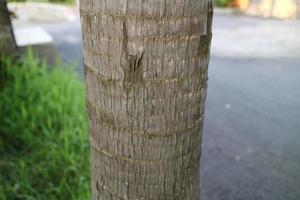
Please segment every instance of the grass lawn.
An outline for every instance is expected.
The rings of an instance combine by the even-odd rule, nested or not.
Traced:
[[[0,185],[0,199],[3,200],[80,200],[90,199],[89,172],[89,150],[87,130],[87,122],[85,110],[84,91],[84,85],[73,70],[67,69],[63,67],[56,67],[50,70],[30,53],[19,61],[13,64],[8,58],[1,62],[0,87]]]

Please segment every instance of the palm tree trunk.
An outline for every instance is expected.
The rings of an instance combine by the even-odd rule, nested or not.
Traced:
[[[7,8],[7,4],[5,0],[0,0],[0,54],[10,54],[16,47],[15,39],[14,38],[13,31],[10,19],[10,13]]]
[[[199,200],[199,163],[200,157],[203,119],[211,36],[212,12],[212,0],[204,0],[81,0],[80,7],[84,46],[84,58],[87,95],[87,106],[89,117],[92,171],[92,200]]]

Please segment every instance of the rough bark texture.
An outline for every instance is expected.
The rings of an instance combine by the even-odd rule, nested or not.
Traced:
[[[0,0],[0,54],[10,54],[16,47],[15,41],[11,24],[10,18],[10,14],[7,8],[7,5],[5,0]]]
[[[248,13],[254,15],[258,15],[266,17],[287,18],[293,18],[300,17],[300,0],[251,0],[250,3],[249,10],[248,8]]]
[[[199,179],[199,163],[201,151],[201,144],[203,119],[211,36],[212,10],[212,0],[81,0],[80,8],[84,46],[84,56],[87,96],[87,105],[89,117],[92,169],[92,200],[200,200]]]

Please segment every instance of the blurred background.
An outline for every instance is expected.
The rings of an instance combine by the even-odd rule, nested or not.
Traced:
[[[203,148],[201,163],[202,200],[300,200],[300,19],[300,0],[215,0],[212,49],[209,70],[209,76],[205,118]],[[8,59],[3,61],[8,79],[0,85],[0,200],[27,199],[90,199],[89,178],[89,151],[84,96],[81,35],[78,3],[73,0],[40,0],[42,1],[9,2],[8,6],[12,16],[12,21],[17,45],[21,48],[32,48],[17,64]],[[24,66],[15,68],[11,65]]]

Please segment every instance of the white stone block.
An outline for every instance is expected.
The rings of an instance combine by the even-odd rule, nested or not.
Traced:
[[[45,44],[54,42],[53,41],[53,39],[51,35],[46,32],[43,28],[39,27],[22,27],[18,28],[15,28],[14,33],[16,40],[17,46],[21,47],[28,46]]]

